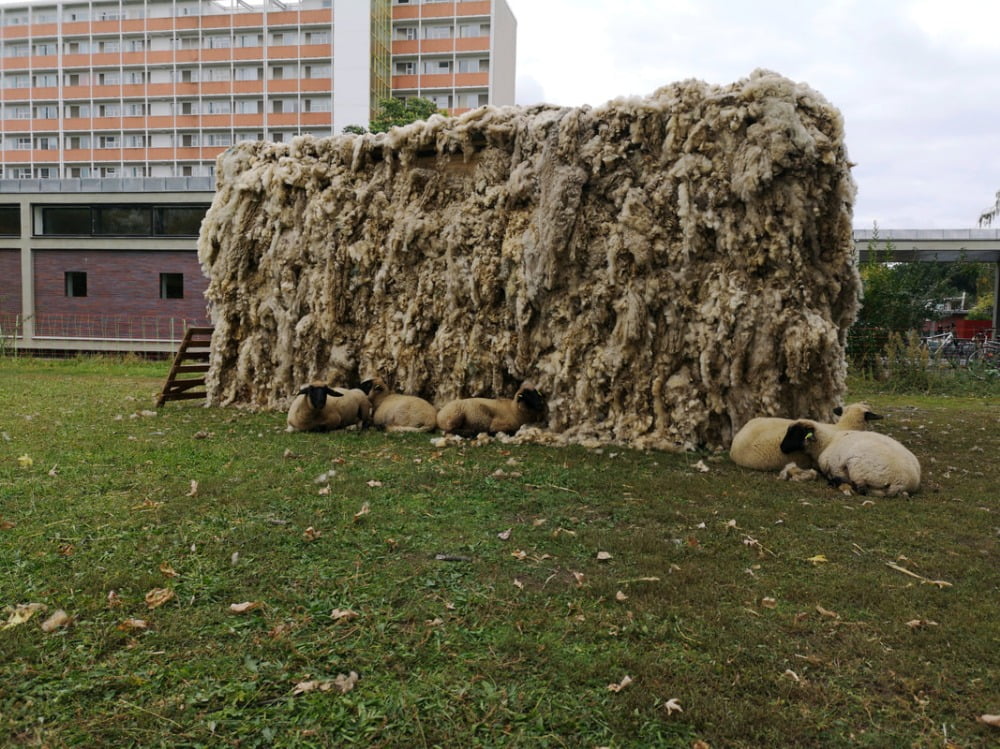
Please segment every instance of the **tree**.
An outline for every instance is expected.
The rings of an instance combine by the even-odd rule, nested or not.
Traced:
[[[359,135],[367,133],[368,131],[365,127],[355,124],[345,126],[341,131],[346,134],[354,134]]]
[[[980,227],[988,227],[992,225],[993,221],[997,219],[1000,214],[1000,191],[998,191],[995,196],[995,205],[982,213],[978,221]]]
[[[390,98],[381,100],[370,126],[371,133],[386,132],[392,127],[406,125],[419,120],[424,120],[435,114],[448,114],[442,110],[439,110],[433,101],[419,97],[413,97],[405,100]]]

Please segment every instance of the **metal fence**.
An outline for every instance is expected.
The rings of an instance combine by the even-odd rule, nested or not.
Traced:
[[[77,340],[131,343],[153,342],[158,343],[179,343],[188,327],[210,325],[208,319],[159,316],[131,316],[108,314],[54,314],[38,313],[30,318],[33,324],[32,340]],[[0,338],[16,341],[24,340],[24,319],[21,315],[10,313],[0,313]]]

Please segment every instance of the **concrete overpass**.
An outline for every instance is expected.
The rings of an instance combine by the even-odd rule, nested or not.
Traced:
[[[991,263],[995,265],[993,326],[995,337],[1000,326],[1000,252],[1000,229],[912,230],[878,230],[877,242],[873,230],[853,230],[856,255],[860,264],[866,262],[872,250],[890,262],[954,262],[959,261]]]

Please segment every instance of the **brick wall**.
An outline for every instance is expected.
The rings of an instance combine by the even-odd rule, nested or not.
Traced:
[[[166,338],[177,331],[170,328],[168,318],[184,319],[193,324],[208,324],[204,292],[207,285],[194,251],[147,251],[37,250],[33,252],[35,292],[36,336],[67,336],[141,338]],[[160,273],[183,273],[183,299],[160,299]],[[87,273],[87,297],[67,297],[65,293],[65,272],[80,271]]]
[[[21,290],[20,249],[0,249],[0,320],[5,320],[21,313],[21,305],[22,301]]]

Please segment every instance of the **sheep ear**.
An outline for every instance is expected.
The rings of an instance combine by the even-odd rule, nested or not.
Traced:
[[[864,416],[865,421],[880,420],[884,418],[884,416],[873,412],[866,412]]]
[[[334,397],[342,397],[342,393],[338,392],[329,386],[326,386],[325,389],[327,395]]]
[[[362,382],[358,387],[367,395],[369,395],[372,389],[373,383],[373,379],[369,379]]]
[[[833,409],[833,413],[837,416],[839,417],[843,415],[843,408],[840,406],[838,406]]]
[[[308,386],[306,386],[299,390],[297,394],[300,395],[305,395],[307,394],[309,390]]]

